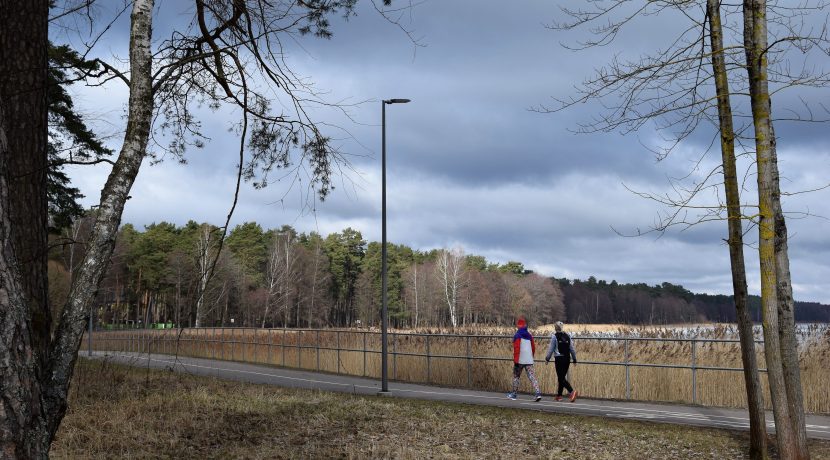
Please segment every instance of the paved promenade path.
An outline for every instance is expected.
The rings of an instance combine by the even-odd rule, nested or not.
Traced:
[[[296,388],[343,392],[364,395],[375,395],[518,408],[560,413],[628,419],[695,426],[743,430],[749,429],[747,412],[743,410],[682,405],[586,399],[581,397],[575,402],[555,402],[549,395],[539,402],[533,401],[532,395],[519,395],[519,400],[513,401],[506,398],[506,393],[499,393],[394,382],[389,382],[389,392],[382,394],[380,380],[322,373],[236,362],[174,356],[113,352],[93,352],[93,359],[108,359],[125,364],[166,369],[223,379]],[[807,435],[811,438],[830,440],[830,416],[817,416],[807,415]],[[768,412],[766,416],[769,432],[774,432],[773,413]],[[82,352],[80,357],[87,357],[87,352]]]

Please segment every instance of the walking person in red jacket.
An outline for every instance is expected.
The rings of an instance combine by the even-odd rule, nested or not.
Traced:
[[[524,318],[520,317],[517,322],[518,329],[513,338],[514,363],[513,372],[512,391],[506,395],[510,400],[516,400],[522,370],[525,370],[535,392],[535,401],[539,402],[542,398],[540,388],[535,373],[533,363],[534,363],[535,345],[534,339],[527,329],[527,324]]]
[[[551,341],[545,359],[548,363],[553,355],[554,358],[556,371],[558,379],[558,389],[555,398],[556,401],[562,401],[563,388],[568,390],[568,398],[572,403],[576,400],[578,393],[566,379],[571,360],[571,357],[575,366],[577,361],[575,349],[570,335],[563,331],[563,323],[559,321],[555,323],[555,332],[551,337]]]

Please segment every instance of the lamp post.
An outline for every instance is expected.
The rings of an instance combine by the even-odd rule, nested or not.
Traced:
[[[382,101],[382,388],[381,392],[388,392],[388,367],[387,363],[388,349],[387,339],[388,319],[387,294],[387,250],[386,227],[386,133],[385,110],[387,104],[406,103],[411,101],[408,99],[391,99]]]

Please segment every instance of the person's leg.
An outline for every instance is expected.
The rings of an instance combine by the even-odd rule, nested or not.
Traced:
[[[569,363],[565,360],[561,359],[561,357],[555,357],[555,365],[558,382],[557,396],[561,397],[563,392],[564,386],[566,382],[567,364]]]
[[[530,364],[525,367],[527,375],[530,380],[534,390],[535,395],[539,396],[541,393],[537,377],[535,375],[534,365]]]
[[[511,394],[515,395],[517,393],[519,386],[519,382],[522,368],[520,364],[514,364],[513,373],[512,389]]]
[[[567,380],[567,374],[569,369],[570,363],[570,359],[566,357],[563,364],[562,380],[562,384],[569,394],[573,392],[573,389],[571,385]]]

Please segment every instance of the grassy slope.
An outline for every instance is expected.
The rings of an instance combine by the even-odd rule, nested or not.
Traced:
[[[514,456],[579,459],[656,458],[743,458],[747,437],[745,433],[595,418],[560,415],[529,411],[294,390],[226,381],[80,360],[72,390],[69,410],[52,449],[53,458],[368,458],[508,458]],[[816,443],[811,446],[814,458],[830,458],[830,443]]]

